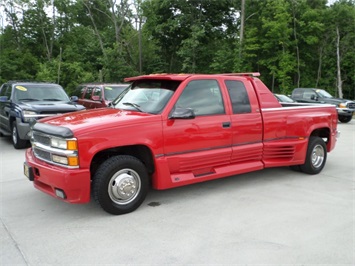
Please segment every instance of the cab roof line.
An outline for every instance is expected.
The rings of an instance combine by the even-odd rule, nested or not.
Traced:
[[[244,73],[231,73],[215,74],[216,75],[232,76],[246,76],[259,77],[260,75],[260,73],[258,72],[246,72]]]
[[[128,77],[124,79],[125,82],[129,82],[137,80],[146,79],[152,79],[157,78],[167,80],[181,80],[181,81],[191,76],[241,76],[252,77],[256,77],[260,76],[260,72],[247,72],[243,73],[226,73],[210,74],[192,73],[194,74],[188,73],[158,73],[143,75],[132,77]]]

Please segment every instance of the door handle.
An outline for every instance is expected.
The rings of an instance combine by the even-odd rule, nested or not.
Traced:
[[[231,125],[231,123],[229,122],[223,122],[222,125],[223,128],[229,128]]]

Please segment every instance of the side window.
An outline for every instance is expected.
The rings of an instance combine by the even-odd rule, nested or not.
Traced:
[[[183,92],[180,96],[176,104],[176,107],[187,108],[192,108],[196,116],[207,115],[224,114],[225,112],[224,106],[220,89],[217,80],[197,80],[195,81],[191,81],[185,88]]]
[[[6,94],[5,94],[7,86],[5,85],[3,85],[0,89],[0,96],[6,96]]]
[[[243,82],[239,81],[226,80],[225,83],[228,90],[229,96],[231,100],[233,111],[234,114],[249,113],[251,112],[251,108],[248,94],[244,85]]]
[[[8,99],[11,99],[11,95],[12,87],[11,85],[3,85],[0,92],[0,96],[8,96]]]
[[[316,99],[316,93],[312,91],[305,91],[303,95],[304,100],[305,99],[312,100]]]
[[[82,98],[84,92],[86,87],[85,86],[79,85],[74,91],[71,96],[79,96],[77,97]]]
[[[86,99],[91,99],[91,96],[93,88],[89,87],[86,89],[86,91],[84,97]]]
[[[297,89],[293,91],[292,96],[292,97],[300,99],[303,98],[303,90],[302,90]]]
[[[101,100],[102,92],[101,88],[97,87],[96,87],[94,88],[93,89],[93,95],[91,96],[99,96]]]

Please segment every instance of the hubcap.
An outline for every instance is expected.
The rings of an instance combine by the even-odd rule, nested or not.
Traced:
[[[323,146],[322,146],[318,144],[313,148],[312,155],[312,164],[314,168],[319,168],[323,163],[325,154]]]
[[[137,196],[139,192],[141,187],[141,183],[140,178],[137,172],[136,172],[131,169],[122,169],[114,174],[111,179],[108,186],[108,192],[109,196],[113,202],[120,205],[124,205],[129,203],[133,201]]]

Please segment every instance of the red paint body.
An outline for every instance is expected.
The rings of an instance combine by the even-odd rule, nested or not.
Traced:
[[[151,174],[153,189],[166,189],[272,167],[304,164],[309,137],[318,130],[329,131],[327,146],[328,153],[335,147],[337,128],[337,113],[335,107],[328,105],[282,107],[275,97],[259,79],[247,76],[215,75],[166,75],[162,74],[136,77],[125,80],[133,82],[144,79],[176,80],[181,82],[161,113],[151,114],[134,111],[120,110],[112,108],[81,111],[43,120],[40,122],[70,128],[78,142],[78,149],[80,164],[79,169],[68,169],[41,161],[34,156],[31,148],[26,151],[26,163],[35,169],[34,185],[38,189],[55,197],[54,188],[59,188],[65,191],[67,196],[66,201],[73,203],[83,203],[90,201],[90,184],[91,180],[90,167],[95,155],[109,149],[127,146],[144,146],[149,149],[153,162],[153,170]],[[213,79],[217,81],[221,90],[226,113],[210,116],[198,116],[193,119],[170,119],[169,115],[181,93],[189,82],[201,79]],[[235,80],[243,82],[250,100],[251,112],[243,114],[233,114],[231,101],[224,80]],[[230,127],[223,127],[222,123],[230,123]]]

